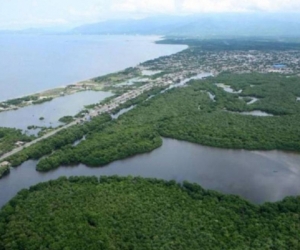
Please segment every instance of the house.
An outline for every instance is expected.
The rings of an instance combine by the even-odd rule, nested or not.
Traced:
[[[25,145],[25,142],[19,141],[14,144],[19,147]]]
[[[286,65],[282,64],[275,64],[274,63],[273,68],[278,70],[282,69],[285,69],[286,67]]]
[[[8,167],[12,164],[9,163],[11,162],[5,161],[0,163],[0,167]]]

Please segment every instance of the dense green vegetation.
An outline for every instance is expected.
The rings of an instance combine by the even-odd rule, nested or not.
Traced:
[[[275,149],[295,151],[300,151],[300,129],[298,125],[300,118],[300,102],[296,100],[300,93],[300,77],[288,77],[277,74],[241,74],[234,75],[225,73],[217,77],[192,81],[187,87],[169,90],[163,94],[158,94],[145,102],[145,98],[139,99],[137,107],[112,122],[108,116],[104,123],[98,123],[98,117],[90,124],[99,124],[93,127],[88,123],[76,126],[61,133],[58,137],[62,136],[61,143],[55,144],[50,140],[57,141],[56,136],[32,147],[11,158],[13,165],[18,165],[29,158],[38,159],[46,155],[37,165],[38,170],[44,171],[64,165],[84,163],[90,166],[101,166],[115,160],[120,159],[136,154],[153,150],[161,145],[161,136],[184,140],[210,146],[229,148],[270,150]],[[275,114],[271,117],[260,117],[238,114],[237,112],[259,110]],[[241,94],[228,93],[214,83],[223,83],[229,85],[236,90],[242,90]],[[260,100],[250,105],[246,105],[250,96],[256,96]],[[86,139],[75,147],[71,144],[87,134]],[[215,95],[215,101],[211,100],[207,92]],[[132,105],[132,100],[123,106]]]
[[[11,128],[0,127],[0,156],[5,153],[11,150],[15,147],[15,144],[17,141],[21,141],[28,142],[35,138],[33,137],[35,136],[28,136],[22,133],[22,131],[17,129]]]
[[[90,133],[93,131],[98,131],[102,130],[106,123],[111,120],[110,115],[102,115],[91,121],[91,122],[80,125],[70,127],[59,132],[56,135],[43,140],[36,144],[35,144],[8,158],[7,159],[13,166],[17,166],[29,159],[39,159],[43,156],[50,154],[55,150],[58,150],[66,146],[71,145],[76,141],[81,139],[85,135]]]
[[[4,103],[10,105],[19,105],[23,103],[24,102],[33,101],[37,101],[38,99],[38,97],[36,96],[25,96],[27,97],[18,98],[5,101]]]
[[[77,114],[73,117],[77,118],[81,118],[85,116],[85,115],[89,113],[90,112],[86,109],[85,109],[83,110],[82,110]],[[94,108],[96,105],[93,106],[93,107]]]
[[[101,166],[109,163],[115,160],[126,158],[136,154],[148,152],[162,145],[162,140],[152,128],[147,126],[139,127],[127,127],[113,126],[111,129],[108,125],[102,132],[96,132],[92,133],[85,138],[87,139],[83,141],[76,147],[68,145],[57,151],[48,157],[41,159],[37,165],[37,170],[41,171],[45,171],[57,168],[62,165],[67,165],[76,164],[81,162],[86,164],[89,166]]]
[[[54,99],[50,97],[49,98],[45,98],[37,100],[32,102],[34,105],[39,104],[40,104],[51,101]]]
[[[0,166],[0,179],[5,175],[7,175],[10,171],[10,170],[9,166]]]
[[[255,206],[236,196],[230,195],[224,195],[214,191],[205,190],[198,185],[185,182],[181,186],[174,181],[165,181],[154,179],[135,178],[109,177],[101,176],[100,181],[95,177],[62,177],[57,180],[39,184],[28,189],[23,190],[6,205],[2,209],[0,213],[0,249],[111,249],[177,249],[189,250],[208,249],[298,249],[299,245],[300,223],[300,197],[294,198],[289,197],[280,202]]]
[[[53,98],[49,97],[47,98],[39,99],[39,97],[35,95],[31,95],[33,96],[28,96],[14,99],[8,100],[4,102],[0,103],[0,107],[6,108],[11,105],[17,106],[21,105],[20,106],[26,102],[32,102],[32,104],[41,104],[45,102],[47,102],[53,100]]]
[[[74,120],[73,116],[64,116],[60,118],[59,121],[63,123],[69,123],[73,121],[74,121]]]
[[[237,75],[228,73],[224,73],[217,78],[218,79],[211,78],[207,80],[203,89],[207,90],[208,89],[212,92],[217,94],[218,103],[228,109],[234,111],[242,111],[261,110],[276,115],[295,115],[300,114],[300,102],[297,102],[297,99],[300,95],[300,77],[293,77],[277,74],[269,74],[265,75],[261,74],[249,74]],[[228,84],[236,91],[241,90],[243,92],[238,95],[225,94],[217,90],[213,84],[217,81]],[[245,105],[247,100],[233,100],[239,97],[250,97],[248,96],[259,98],[259,101],[251,105]],[[229,99],[231,103],[227,103]]]
[[[299,113],[300,102],[295,101],[300,92],[299,85],[300,81],[299,77],[286,78],[285,76],[277,74],[247,74],[239,75],[223,74],[216,78],[209,78],[203,81],[196,81],[187,88],[180,90],[176,90],[158,101],[153,105],[157,108],[167,105],[169,114],[172,110],[173,114],[169,117],[167,122],[160,123],[160,128],[159,133],[164,136],[185,140],[211,146],[231,148],[258,149],[263,149],[267,150],[276,149],[300,151],[300,130],[297,124],[300,118]],[[228,112],[229,111],[250,111],[252,110],[260,110],[272,113],[274,117],[264,117],[246,116],[241,114]],[[240,94],[236,94],[228,93],[214,84],[221,82],[230,85],[236,90],[240,89],[244,91]],[[245,100],[238,98],[250,95],[254,95],[259,94],[260,100],[253,104],[247,105]],[[216,95],[215,102],[209,99],[206,90]],[[180,100],[180,105],[175,103],[175,100]]]
[[[177,38],[176,39],[172,38],[169,38],[164,40],[159,41],[156,43],[163,44],[179,44],[188,45],[194,47],[198,47],[206,51],[213,51],[236,50],[244,50],[242,51],[251,50],[265,51],[274,50],[282,51],[287,50],[299,50],[300,46],[299,42],[286,42],[278,41],[263,39],[208,39],[210,40],[204,39],[192,39],[194,38],[189,39]]]
[[[147,91],[140,95],[135,98],[131,99],[124,103],[119,105],[119,106],[112,111],[113,114],[115,114],[119,112],[120,110],[125,109],[130,107],[141,103],[145,101],[152,96],[154,96],[158,94],[166,88],[164,87],[155,87],[148,91]]]
[[[40,131],[38,132],[43,132],[49,129],[48,127],[38,126],[34,125],[31,125],[27,126],[27,129],[30,130],[40,129]]]
[[[136,68],[131,67],[122,71],[110,74],[108,74],[104,76],[97,77],[93,79],[95,82],[102,83],[119,83],[123,81],[128,80],[137,76],[140,76],[141,74],[140,70]]]
[[[108,104],[114,99],[119,96],[119,94],[115,94],[115,95],[108,97],[101,101],[101,102],[88,105],[85,105],[85,107],[87,110],[82,110],[84,111],[79,112],[79,114],[74,117],[80,116],[80,114],[84,114],[89,112],[88,111],[88,109],[92,109],[96,107],[96,106]]]

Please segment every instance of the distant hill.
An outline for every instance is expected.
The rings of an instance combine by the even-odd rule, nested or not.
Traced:
[[[291,37],[300,37],[300,16],[292,13],[234,13],[221,13],[217,14],[202,14],[183,16],[154,16],[141,19],[111,20],[84,25],[71,29],[64,27],[59,27],[33,28],[22,30],[0,30],[0,34],[62,34],[103,34],[120,35],[122,34],[133,35],[137,34],[142,35],[156,35],[182,37],[220,38],[247,37],[270,37],[274,38]]]
[[[152,34],[174,36],[192,36],[211,37],[242,36],[249,37],[260,36],[291,37],[300,36],[300,31],[299,27],[300,23],[300,17],[294,14],[253,14],[249,13],[245,14],[230,14],[207,14],[188,16],[159,16],[136,20],[120,20],[108,21],[85,25],[75,28],[72,32],[84,34],[137,34],[148,35]]]
[[[42,28],[32,28],[17,30],[0,30],[0,34],[7,34],[11,35],[11,34],[15,35],[26,34],[59,34],[70,33],[70,28],[62,27],[46,27]]]
[[[181,18],[175,17],[153,17],[149,18],[141,19],[137,20],[133,19],[127,20],[118,20],[108,21],[91,24],[85,25],[78,27],[72,31],[85,34],[125,34],[123,33],[130,34],[165,34],[174,29],[183,25],[188,25],[192,21],[191,18],[187,18],[185,17]]]

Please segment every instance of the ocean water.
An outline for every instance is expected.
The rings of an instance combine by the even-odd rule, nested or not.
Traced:
[[[151,59],[176,53],[188,47],[184,45],[165,45],[155,44],[155,41],[161,39],[156,36],[127,36],[71,35],[0,35],[0,101],[22,96],[48,89],[69,84],[94,77],[114,72],[130,67],[135,66],[140,63]]]

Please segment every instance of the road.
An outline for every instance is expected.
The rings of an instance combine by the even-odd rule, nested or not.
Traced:
[[[71,126],[75,125],[78,121],[76,120],[64,126],[54,130],[32,141],[25,144],[24,145],[14,149],[11,151],[5,154],[0,157],[0,162],[4,160],[4,159],[13,155],[21,151],[25,148],[37,143],[38,142],[51,136],[57,133],[62,130]]]
[[[149,83],[138,88],[113,99],[110,103],[105,105],[97,106],[92,110],[89,113],[90,116],[93,117],[110,111],[116,108],[121,104],[125,102],[138,96],[144,92],[149,90],[155,86],[153,83]],[[77,124],[78,123],[82,122],[82,118],[78,119],[77,119],[70,123],[54,130],[32,141],[25,144],[24,145],[14,149],[11,151],[6,153],[0,157],[0,162],[1,162],[7,158],[21,151],[25,148],[35,144],[38,142],[54,135],[60,131],[67,128]],[[89,120],[86,117],[85,120]]]

